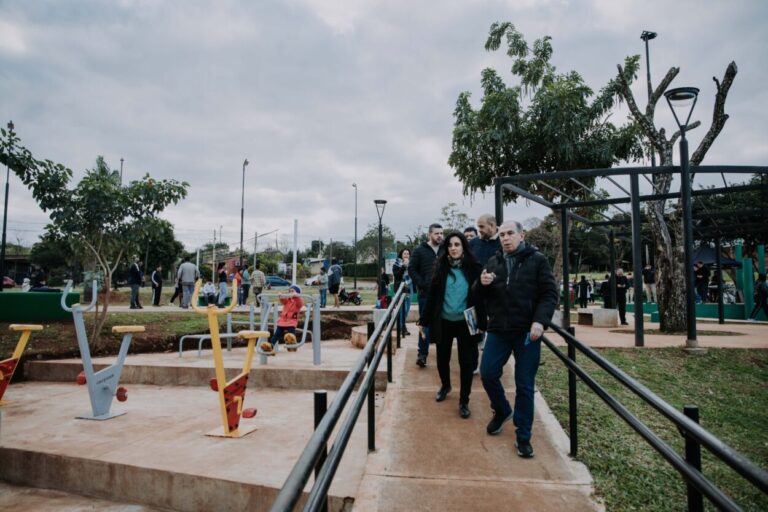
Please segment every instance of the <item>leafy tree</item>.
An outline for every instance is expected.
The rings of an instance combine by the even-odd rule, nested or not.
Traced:
[[[458,210],[458,204],[451,202],[441,208],[441,214],[439,222],[443,227],[444,231],[458,231],[463,232],[464,229],[469,226],[474,225],[474,221],[465,213]]]
[[[72,171],[61,164],[34,158],[31,152],[22,146],[15,132],[2,130],[3,143],[0,149],[0,162],[6,164],[31,190],[41,209],[49,214],[51,222],[47,227],[48,231],[58,238],[68,240],[81,261],[94,265],[104,278],[104,289],[109,291],[114,271],[127,253],[149,238],[160,239],[162,224],[154,220],[169,204],[175,204],[186,196],[187,183],[174,180],[155,180],[147,174],[141,179],[122,186],[117,172],[110,169],[101,156],[97,158],[95,168],[87,171],[78,184],[69,189]],[[98,347],[98,335],[106,319],[109,303],[109,293],[105,293],[102,311],[97,310],[91,340]]]
[[[368,225],[368,229],[362,238],[358,240],[358,262],[365,263],[363,262],[373,261],[375,262],[378,255],[378,223]],[[395,237],[389,226],[383,225],[382,230],[382,245],[385,251],[390,247],[394,246]]]
[[[645,207],[656,244],[656,260],[658,287],[658,299],[661,330],[667,332],[686,331],[686,289],[680,283],[686,283],[683,253],[682,201],[678,200],[672,215],[667,215],[667,199],[647,202]],[[622,97],[626,102],[632,117],[644,136],[659,156],[661,166],[673,166],[673,146],[682,133],[675,131],[668,139],[664,129],[655,127],[654,116],[656,105],[679,72],[677,67],[671,67],[652,94],[644,112],[640,111],[629,85],[637,75],[639,55],[626,58],[624,66],[619,65],[615,82]],[[714,141],[720,133],[729,117],[725,112],[725,104],[729,90],[738,71],[735,61],[727,66],[722,80],[714,79],[716,92],[711,125],[689,160],[692,171],[701,163]],[[669,194],[673,176],[667,173],[658,177],[655,188],[658,194]],[[702,125],[698,120],[688,125],[687,132]]]
[[[487,68],[480,73],[483,95],[479,109],[472,108],[469,92],[460,93],[456,104],[452,148],[448,162],[463,185],[464,195],[492,190],[494,178],[522,174],[549,173],[564,170],[610,167],[618,162],[643,156],[637,129],[632,123],[617,127],[608,120],[620,97],[616,81],[610,81],[596,95],[576,70],[559,74],[550,62],[553,52],[550,36],[534,41],[532,48],[510,22],[491,24],[485,47],[488,51],[498,50],[506,39],[507,55],[514,60],[510,72],[519,79],[519,85],[508,87],[495,70]],[[594,198],[595,178],[580,180],[580,184],[566,180],[549,183],[575,198]],[[523,188],[552,202],[564,202],[565,198],[536,182],[528,182]],[[558,248],[554,268],[557,276],[560,271],[560,252]],[[506,192],[504,201],[516,201],[519,195]]]
[[[59,285],[64,279],[79,275],[81,268],[77,256],[72,249],[71,245],[68,240],[57,236],[49,231],[46,231],[41,237],[39,241],[32,246],[30,253],[30,262],[35,265],[45,269],[48,277],[48,283],[52,285]]]

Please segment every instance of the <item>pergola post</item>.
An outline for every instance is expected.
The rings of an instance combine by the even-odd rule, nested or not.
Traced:
[[[561,211],[561,237],[562,259],[563,301],[563,312],[561,325],[563,329],[570,330],[570,310],[569,269],[569,260],[568,255],[569,251],[568,242],[568,209],[564,207]]]
[[[635,347],[644,347],[644,331],[643,326],[644,318],[643,313],[642,286],[642,257],[641,226],[639,192],[639,178],[637,174],[633,174],[630,178],[631,192],[632,251],[633,259],[633,282],[635,334]]]

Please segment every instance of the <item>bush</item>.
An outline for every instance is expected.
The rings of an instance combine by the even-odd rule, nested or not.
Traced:
[[[357,264],[357,278],[377,278],[376,262],[369,263]],[[354,263],[344,263],[342,267],[343,276],[347,277],[351,277],[355,275],[355,267]]]

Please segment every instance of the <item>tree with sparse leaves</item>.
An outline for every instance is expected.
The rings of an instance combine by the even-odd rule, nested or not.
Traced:
[[[168,205],[177,203],[186,196],[188,184],[174,180],[156,180],[147,175],[126,185],[121,184],[119,173],[109,168],[102,157],[97,158],[95,168],[86,171],[85,176],[73,188],[69,187],[73,172],[61,164],[35,158],[30,151],[22,146],[15,132],[2,130],[3,143],[0,147],[0,163],[6,164],[32,192],[41,209],[49,215],[51,222],[46,229],[57,238],[67,240],[84,263],[94,264],[104,278],[104,290],[109,290],[114,272],[124,257],[133,255],[145,240],[163,236],[163,224],[157,221],[157,217]],[[102,311],[97,310],[91,341],[94,347],[98,347],[98,336],[106,319],[109,303],[109,293],[105,293]]]
[[[684,256],[684,249],[682,200],[678,200],[671,215],[667,213],[667,199],[647,202],[645,207],[656,244],[657,288],[661,330],[667,332],[681,332],[687,330]],[[673,146],[682,133],[678,130],[668,137],[664,129],[655,127],[654,116],[656,105],[681,69],[672,66],[653,92],[643,113],[638,106],[630,87],[637,74],[639,55],[625,59],[625,66],[619,65],[616,80],[620,93],[628,106],[632,117],[659,157],[661,166],[673,166]],[[699,165],[723,128],[729,117],[725,112],[725,104],[729,90],[738,71],[735,61],[731,62],[726,68],[722,81],[713,77],[716,92],[711,125],[690,158],[691,174],[695,175],[695,167]],[[670,173],[658,177],[654,191],[659,194],[669,193],[673,177]],[[701,126],[700,122],[696,120],[687,127],[687,132]]]
[[[565,170],[610,167],[618,162],[642,157],[642,152],[637,129],[632,122],[618,127],[608,120],[620,99],[616,81],[609,82],[596,95],[576,70],[560,74],[550,62],[553,52],[550,36],[534,41],[532,48],[510,22],[491,24],[485,50],[496,51],[506,42],[507,54],[513,61],[511,73],[519,79],[519,85],[508,87],[494,69],[486,68],[481,75],[482,95],[479,108],[471,106],[469,92],[460,93],[456,104],[452,148],[448,163],[462,184],[465,195],[493,190],[494,178],[524,174],[549,173]],[[568,180],[557,180],[548,183],[576,199],[594,199],[595,178],[584,178],[578,183]],[[566,198],[536,182],[520,185],[529,192],[554,202],[565,202]],[[557,276],[560,272],[560,251],[555,248],[556,258],[554,269]],[[504,201],[517,201],[518,195],[507,191]]]

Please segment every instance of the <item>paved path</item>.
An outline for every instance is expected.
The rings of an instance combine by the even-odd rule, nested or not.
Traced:
[[[567,438],[537,391],[533,443],[536,453],[533,459],[525,460],[516,456],[514,427],[508,423],[501,435],[489,436],[484,429],[492,414],[479,378],[475,378],[470,404],[472,415],[468,420],[458,416],[458,366],[455,347],[452,364],[452,382],[454,389],[444,402],[435,403],[435,394],[439,386],[433,346],[427,368],[421,369],[416,366],[416,339],[412,336],[404,340],[405,350],[398,350],[395,367],[395,383],[388,388],[377,434],[377,451],[370,456],[354,508],[358,511],[398,511],[429,510],[452,511],[548,510],[591,511],[602,509],[590,497],[592,490],[590,474],[584,466],[571,460],[567,454]],[[504,377],[507,390],[513,392],[512,368],[507,366]]]

